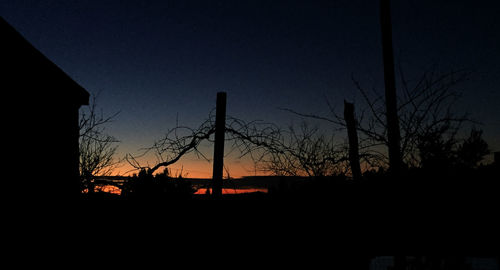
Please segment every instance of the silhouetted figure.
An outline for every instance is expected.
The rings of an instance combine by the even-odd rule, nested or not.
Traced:
[[[2,90],[4,105],[3,111],[4,124],[2,129],[4,140],[7,150],[11,175],[6,179],[15,185],[7,191],[12,197],[22,200],[33,198],[45,201],[56,199],[78,199],[80,194],[78,140],[79,136],[78,111],[81,105],[88,105],[89,93],[79,85],[35,48],[1,17],[0,28],[2,41],[0,45],[1,61],[3,67],[2,80]]]

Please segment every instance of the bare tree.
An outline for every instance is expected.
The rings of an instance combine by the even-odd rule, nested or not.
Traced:
[[[471,120],[466,113],[459,113],[454,109],[460,94],[456,89],[457,85],[467,80],[470,73],[463,70],[439,73],[432,69],[427,71],[416,81],[412,83],[406,79],[402,70],[400,72],[401,91],[398,97],[398,112],[401,131],[401,150],[403,162],[411,166],[418,166],[420,161],[417,150],[421,139],[433,133],[437,133],[445,139],[453,140],[463,123]],[[368,108],[370,116],[359,129],[374,145],[379,143],[388,144],[386,137],[387,127],[382,117],[384,113],[381,109],[384,100],[379,97],[370,98],[368,94],[358,83],[354,81],[357,88],[362,94],[364,101]]]
[[[231,144],[227,153],[239,152],[239,158],[250,156],[260,171],[277,175],[290,176],[324,176],[340,172],[346,168],[345,163],[347,159],[346,149],[343,144],[334,143],[333,136],[329,137],[320,134],[318,128],[312,128],[303,123],[298,130],[291,126],[285,130],[272,123],[257,120],[248,122],[231,116],[227,116],[225,130],[225,141]],[[136,170],[143,170],[151,174],[160,168],[168,166],[178,161],[186,154],[193,153],[199,158],[212,161],[198,148],[202,141],[213,142],[215,130],[215,117],[211,112],[209,116],[197,129],[178,125],[168,131],[163,139],[157,141],[150,147],[144,149],[142,154],[135,156],[128,154],[126,159]],[[158,162],[153,166],[144,166],[137,160],[148,153],[154,153]]]
[[[437,72],[437,67],[433,66],[425,72],[416,80],[408,80],[400,66],[399,73],[400,90],[398,94],[398,105],[397,112],[399,119],[401,139],[401,153],[403,161],[407,166],[420,166],[419,145],[423,138],[427,137],[438,132],[442,139],[452,140],[465,122],[473,122],[466,112],[456,112],[456,103],[460,96],[457,86],[469,79],[470,72],[463,70],[454,70],[447,72]],[[358,114],[357,129],[360,135],[359,141],[360,158],[369,165],[373,167],[388,167],[389,159],[387,153],[387,147],[389,143],[387,135],[387,127],[385,113],[385,100],[382,94],[375,89],[367,90],[355,79],[351,79],[362,97],[362,102],[358,108],[362,108]],[[327,100],[327,105],[331,111],[331,116],[323,116],[298,112],[288,108],[282,109],[306,118],[323,120],[332,124],[334,130],[346,129],[345,120]]]
[[[249,153],[257,166],[263,171],[282,176],[325,176],[340,173],[345,173],[345,163],[347,159],[346,149],[344,143],[336,143],[333,136],[327,136],[321,133],[317,127],[311,127],[304,121],[298,129],[290,125],[287,130],[280,129],[273,125],[255,127],[256,122],[250,125],[239,124],[239,130],[229,129],[233,137],[234,142],[233,146],[238,149],[244,154]]]
[[[165,136],[161,139],[154,142],[152,146],[141,149],[144,151],[139,155],[126,154],[125,160],[135,169],[144,171],[151,175],[155,173],[159,168],[166,167],[177,162],[185,155],[191,153],[195,153],[199,158],[203,158],[208,161],[210,160],[199,149],[200,143],[205,140],[211,141],[211,135],[215,133],[215,120],[214,116],[211,112],[208,118],[197,128],[177,125],[166,132]],[[139,159],[149,153],[153,153],[157,159],[157,163],[153,166],[145,165],[140,163]]]
[[[118,140],[112,136],[106,133],[105,128],[113,119],[118,113],[105,117],[102,110],[98,111],[97,106],[97,97],[93,96],[91,103],[87,110],[82,110],[80,113],[79,127],[80,131],[79,142],[79,150],[80,154],[79,163],[80,175],[82,182],[82,189],[88,189],[89,194],[94,191],[93,178],[98,175],[109,175],[116,167],[118,162],[114,157],[116,153]]]

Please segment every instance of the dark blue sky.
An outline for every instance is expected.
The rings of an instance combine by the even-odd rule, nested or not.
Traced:
[[[260,119],[286,126],[297,119],[277,107],[286,107],[305,112],[327,115],[328,111],[324,96],[340,108],[344,98],[355,101],[361,99],[351,80],[351,73],[365,86],[383,91],[378,1],[256,1],[52,1],[3,0],[0,4],[0,14],[36,47],[91,93],[100,93],[99,104],[108,113],[122,111],[108,131],[122,141],[120,153],[132,152],[149,145],[175,124],[176,116],[182,124],[194,126],[205,118],[214,105],[217,91],[226,91],[228,95],[228,114],[248,120]],[[410,0],[392,2],[393,33],[396,62],[401,63],[409,77],[415,77],[435,62],[443,70],[466,68],[474,71],[470,81],[461,85],[464,96],[459,108],[471,112],[474,118],[484,123],[485,136],[494,151],[500,151],[500,93],[500,4],[496,1],[447,1]]]

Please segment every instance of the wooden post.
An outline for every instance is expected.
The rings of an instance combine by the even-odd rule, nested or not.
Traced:
[[[382,40],[384,74],[386,107],[386,111],[388,142],[389,160],[391,172],[395,176],[399,175],[401,165],[400,142],[399,120],[397,113],[397,99],[395,83],[395,77],[393,53],[390,5],[390,0],[380,0],[380,16]]]
[[[360,162],[359,158],[358,139],[356,127],[356,123],[354,115],[354,104],[349,103],[344,100],[344,118],[346,122],[347,130],[348,134],[349,150],[349,161],[352,173],[353,179],[356,180],[360,180],[361,176]]]
[[[226,92],[217,92],[216,111],[216,124],[214,149],[213,166],[212,193],[214,197],[219,198],[222,196],[222,190],[223,168],[224,146],[225,121],[226,113]]]

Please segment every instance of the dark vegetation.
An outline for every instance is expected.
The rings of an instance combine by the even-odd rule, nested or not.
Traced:
[[[128,154],[125,159],[138,173],[123,185],[122,198],[160,198],[193,199],[194,190],[189,181],[168,176],[168,168],[190,152],[214,164],[213,179],[206,187],[213,187],[212,196],[207,198],[221,199],[223,169],[224,143],[228,144],[230,152],[240,152],[240,157],[249,156],[254,161],[255,167],[269,175],[276,176],[280,184],[268,186],[270,192],[263,197],[261,193],[256,198],[287,198],[295,200],[324,199],[338,201],[354,199],[378,201],[397,197],[401,200],[411,202],[457,199],[471,196],[479,200],[492,198],[498,174],[498,160],[486,165],[482,163],[490,151],[477,122],[466,113],[458,110],[456,105],[460,95],[459,85],[471,78],[471,72],[464,69],[441,71],[435,64],[415,78],[409,78],[400,63],[396,71],[393,54],[390,1],[381,0],[380,5],[380,18],[385,91],[368,91],[353,77],[354,88],[358,90],[362,97],[361,103],[355,104],[344,101],[344,115],[340,113],[326,100],[332,114],[328,116],[313,115],[285,108],[290,113],[308,120],[323,121],[321,126],[312,126],[305,121],[300,127],[292,126],[285,129],[274,124],[256,120],[248,121],[226,114],[226,94],[222,92],[217,94],[216,114],[211,113],[198,127],[187,127],[178,124],[139,155]],[[82,190],[86,188],[92,198],[92,177],[105,174],[116,164],[113,158],[116,140],[104,132],[103,125],[112,120],[97,114],[93,104],[88,115],[83,113],[80,128],[80,172],[83,180]],[[199,150],[199,145],[205,141],[215,144],[213,158]],[[148,153],[157,156],[157,162],[153,166],[141,164],[140,157]],[[344,141],[336,140],[334,136],[339,134]],[[165,168],[164,173],[156,173],[161,168]],[[294,181],[298,177],[307,181]]]
[[[368,201],[379,202],[395,200],[416,204],[420,202],[428,204],[438,201],[453,200],[459,202],[492,200],[497,197],[498,160],[486,162],[485,157],[490,154],[489,146],[483,139],[479,123],[463,112],[457,113],[456,102],[460,95],[457,86],[468,78],[470,73],[465,71],[437,72],[434,67],[415,80],[406,80],[401,69],[402,90],[400,94],[398,114],[401,125],[401,164],[397,174],[392,169],[387,151],[389,144],[384,116],[383,97],[375,91],[370,94],[354,81],[356,87],[362,95],[364,103],[359,118],[355,113],[355,105],[344,101],[345,108],[344,115],[340,116],[327,101],[332,113],[331,117],[306,114],[287,109],[290,113],[304,118],[322,121],[337,134],[350,133],[345,141],[334,140],[334,136],[304,122],[301,126],[284,129],[274,124],[261,121],[247,121],[231,116],[225,116],[225,141],[231,151],[239,152],[241,157],[250,156],[258,169],[274,177],[263,177],[261,182],[252,184],[268,188],[269,194],[223,195],[228,199],[285,199],[289,200]],[[126,161],[139,172],[124,185],[121,199],[179,199],[186,200],[215,198],[208,195],[193,195],[196,190],[191,181],[169,175],[168,166],[178,161],[187,154],[194,153],[210,162],[209,155],[198,150],[202,141],[215,142],[216,116],[211,114],[197,129],[178,125],[169,131],[139,156],[127,155]],[[98,118],[84,123],[96,123],[97,131],[87,131],[81,142],[93,141],[98,147],[81,149],[95,149],[92,151],[81,151],[88,156],[82,156],[81,161],[89,160],[95,163],[82,163],[82,172],[103,171],[113,166],[114,138],[104,133],[102,126],[111,120],[93,112],[96,107],[92,106],[88,119]],[[154,153],[158,158],[158,162],[152,166],[142,166],[138,158],[147,153]],[[95,174],[82,174],[85,183],[91,183],[86,176]],[[353,172],[353,164],[359,166],[357,174]],[[212,182],[208,180],[204,187],[212,187]],[[85,164],[95,164],[87,169],[83,170]],[[230,180],[224,180],[224,187],[228,187]],[[156,173],[161,168],[165,168],[163,173]],[[243,184],[244,178],[238,184]]]
[[[362,95],[364,104],[355,104],[344,101],[343,117],[327,102],[332,112],[331,116],[321,116],[285,109],[293,114],[309,119],[321,120],[332,128],[328,133],[304,122],[300,127],[292,126],[284,129],[274,124],[261,121],[246,121],[225,114],[225,102],[222,117],[218,100],[216,116],[211,114],[196,128],[181,126],[174,127],[144,152],[154,152],[159,161],[152,166],[141,165],[137,156],[127,155],[126,161],[137,169],[137,173],[120,183],[121,195],[94,191],[99,177],[109,175],[118,162],[115,157],[118,140],[105,132],[105,125],[111,122],[114,116],[106,117],[97,111],[94,99],[88,110],[82,110],[79,119],[79,168],[81,201],[101,203],[105,201],[151,203],[143,209],[162,209],[154,214],[174,217],[170,211],[181,208],[183,202],[249,202],[259,206],[266,204],[266,208],[258,208],[258,215],[266,214],[264,223],[255,226],[267,226],[277,231],[285,231],[289,223],[272,224],[278,217],[290,213],[289,217],[295,218],[318,213],[320,217],[351,225],[349,230],[335,232],[339,234],[355,231],[355,238],[339,241],[343,243],[356,242],[359,237],[362,244],[390,241],[393,248],[401,241],[405,247],[439,237],[445,240],[434,244],[445,243],[448,248],[454,243],[449,234],[430,233],[422,236],[414,231],[397,238],[393,235],[376,241],[367,235],[382,235],[392,228],[379,226],[377,222],[387,225],[409,222],[413,231],[423,228],[430,225],[447,233],[464,219],[474,220],[474,234],[485,240],[482,231],[491,232],[492,218],[497,216],[499,203],[498,188],[500,166],[497,152],[493,163],[484,164],[484,157],[491,152],[475,122],[466,114],[458,114],[454,106],[459,94],[454,88],[470,76],[464,70],[441,72],[431,69],[415,80],[408,80],[400,68],[400,91],[396,92],[392,49],[384,46],[385,94],[369,93],[353,78],[354,85]],[[202,184],[213,189],[213,194],[194,194],[200,182],[170,175],[168,168],[190,152],[209,161],[217,160],[213,179]],[[231,150],[252,158],[256,167],[272,176],[222,181],[217,188],[214,180],[222,180],[224,142],[228,143]],[[466,269],[462,261],[436,256],[430,260],[403,258],[399,256],[393,269]],[[360,256],[339,258],[333,265],[347,269],[366,269],[372,256]],[[245,194],[222,195],[220,188],[229,186],[266,187],[269,193],[258,192]],[[213,160],[209,158],[198,147],[205,140],[217,145]],[[306,232],[310,237],[322,224],[313,219],[298,220],[311,223]],[[334,132],[348,134],[344,142],[334,140]],[[383,29],[384,45],[391,44],[387,29]],[[249,208],[237,208],[240,213],[252,218]],[[384,20],[382,13],[382,26],[390,27],[390,21]]]
[[[332,115],[322,116],[301,112],[288,108],[283,109],[304,118],[322,121],[322,128],[329,127],[327,132],[306,122],[299,127],[293,126],[284,129],[274,124],[261,121],[247,121],[224,114],[222,125],[219,108],[197,127],[175,126],[139,156],[128,155],[125,160],[139,172],[125,184],[122,195],[107,199],[149,203],[145,209],[160,207],[157,212],[172,217],[172,210],[183,208],[187,202],[204,202],[187,208],[186,213],[196,212],[207,222],[241,219],[245,228],[269,228],[271,238],[286,234],[284,243],[300,240],[298,230],[304,234],[306,239],[328,239],[327,244],[340,246],[344,252],[358,255],[340,256],[329,265],[343,269],[368,269],[371,257],[362,253],[385,252],[381,245],[388,246],[388,253],[423,253],[415,247],[424,246],[426,252],[433,251],[437,254],[450,251],[490,253],[489,246],[497,241],[498,225],[495,221],[500,203],[498,193],[499,160],[485,164],[484,159],[490,151],[477,122],[456,107],[460,83],[470,79],[471,72],[463,70],[439,71],[435,65],[416,78],[408,79],[400,65],[397,81],[392,54],[390,23],[387,1],[381,0],[381,11],[385,86],[384,93],[367,91],[353,78],[354,87],[362,95],[362,102],[356,104],[344,101],[344,114],[340,115],[327,100]],[[211,194],[194,195],[193,181],[169,177],[166,169],[163,174],[155,174],[159,169],[177,162],[186,154],[193,153],[208,161],[221,160],[222,147],[215,151],[213,159],[198,149],[203,140],[220,146],[227,142],[230,150],[252,158],[257,168],[274,176],[261,178],[270,192],[233,195],[220,195],[220,190]],[[409,259],[398,256],[393,269],[467,269],[463,262],[441,256],[432,258],[436,263]],[[140,164],[140,156],[151,152],[159,158],[153,166]],[[215,180],[221,180],[223,166],[219,163],[214,169],[214,179],[206,185],[216,189]],[[339,133],[345,141],[334,140]],[[228,228],[226,222],[220,222],[222,228]]]
[[[122,192],[122,196],[133,199],[146,199],[150,200],[163,199],[189,199],[195,191],[189,182],[184,181],[182,177],[178,178],[173,178],[169,177],[167,168],[163,173],[154,175],[147,173],[145,170],[141,170],[138,174],[131,177],[124,186]]]

